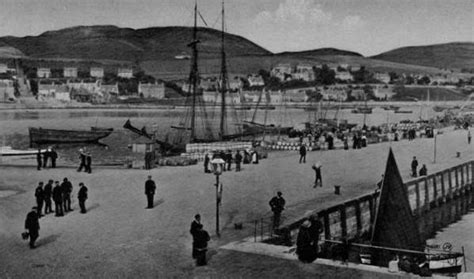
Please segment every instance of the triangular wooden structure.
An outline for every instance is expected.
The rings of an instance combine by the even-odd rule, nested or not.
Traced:
[[[390,149],[383,181],[379,197],[375,219],[373,226],[371,242],[373,246],[379,246],[412,250],[423,251],[424,247],[424,243],[418,230],[409,203],[407,190],[404,185],[393,154],[392,149]],[[378,250],[374,258],[376,264],[386,266],[393,257],[393,252]]]

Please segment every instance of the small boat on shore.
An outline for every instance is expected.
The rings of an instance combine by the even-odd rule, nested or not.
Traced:
[[[399,110],[395,110],[394,113],[399,113],[410,114],[414,112],[410,110],[403,110],[397,109]]]
[[[0,157],[18,157],[31,156],[35,156],[38,152],[38,150],[28,149],[30,150],[24,150],[14,149],[10,146],[3,146],[1,147],[0,148]],[[42,149],[41,148],[40,153],[42,153],[46,152],[46,149]]]
[[[31,147],[34,144],[59,143],[85,143],[98,142],[99,140],[108,136],[112,133],[113,129],[108,128],[104,128],[92,127],[91,130],[73,130],[51,129],[36,128],[31,127],[29,128],[30,144]]]
[[[351,112],[355,114],[371,114],[372,112],[372,108],[366,107],[360,107],[353,109]]]

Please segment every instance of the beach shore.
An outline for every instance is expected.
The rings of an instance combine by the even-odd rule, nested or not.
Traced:
[[[278,191],[282,191],[287,204],[283,222],[289,222],[312,211],[316,211],[374,190],[384,170],[389,148],[392,148],[404,181],[410,179],[410,163],[413,156],[417,156],[419,163],[427,165],[428,173],[440,170],[474,159],[473,145],[467,145],[466,131],[447,128],[437,138],[437,160],[433,163],[434,140],[425,138],[412,141],[388,142],[373,145],[357,150],[314,151],[307,154],[307,164],[298,164],[298,151],[271,152],[267,160],[263,160],[257,165],[243,165],[242,172],[226,172],[220,177],[223,184],[223,198],[220,217],[222,230],[220,239],[215,236],[215,200],[214,175],[203,173],[202,164],[184,167],[162,167],[148,171],[144,170],[105,168],[94,169],[92,174],[79,173],[73,168],[60,168],[37,171],[33,161],[16,165],[0,166],[0,190],[16,191],[17,193],[0,199],[0,254],[7,257],[0,257],[0,277],[10,278],[34,278],[36,273],[46,276],[78,278],[129,277],[154,278],[158,277],[237,278],[272,278],[290,276],[324,276],[340,272],[338,278],[365,278],[363,274],[357,274],[333,268],[314,268],[295,262],[290,263],[267,257],[220,250],[221,245],[250,236],[248,226],[253,220],[271,215],[267,201]],[[41,230],[37,250],[30,250],[20,236],[26,214],[35,203],[34,190],[39,181],[60,180],[67,176],[74,184],[74,211],[63,217],[46,216],[40,219]],[[211,234],[209,266],[202,268],[195,268],[191,256],[191,237],[189,233],[189,226],[195,213],[201,213],[205,228]],[[152,175],[158,185],[154,209],[146,210],[146,198],[144,194],[144,185],[147,175]],[[89,199],[86,204],[89,209],[87,214],[79,214],[76,196],[79,182],[84,182],[89,189]],[[323,188],[312,188],[314,173],[310,166],[318,160],[323,164]],[[243,222],[246,229],[237,232],[232,225],[237,222]],[[334,195],[334,185],[341,185],[341,195]],[[456,158],[456,152],[460,152],[461,158]]]

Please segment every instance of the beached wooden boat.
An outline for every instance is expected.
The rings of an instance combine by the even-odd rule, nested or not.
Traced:
[[[355,114],[371,114],[372,112],[372,108],[368,107],[360,107],[353,109],[351,112]]]
[[[30,141],[30,145],[36,144],[55,143],[83,143],[98,142],[99,140],[108,136],[112,133],[113,130],[104,128],[96,128],[89,130],[73,130],[51,129],[36,128],[30,127],[29,130]]]
[[[403,110],[397,109],[399,110],[395,110],[394,113],[399,113],[410,114],[414,112],[410,110]]]

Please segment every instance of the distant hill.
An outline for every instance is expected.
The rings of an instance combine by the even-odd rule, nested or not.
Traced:
[[[38,36],[16,37],[0,37],[0,46],[7,46],[15,48],[32,58],[58,58],[100,60],[124,60],[133,62],[151,60],[164,60],[171,59],[184,52],[190,54],[190,50],[186,45],[192,41],[192,27],[157,27],[142,29],[121,28],[114,26],[104,25],[106,26],[80,26],[46,32]],[[270,52],[242,37],[226,33],[226,49],[228,56],[268,55]],[[199,46],[201,57],[206,58],[218,57],[220,49],[220,31],[208,28],[199,28]]]
[[[0,58],[21,58],[26,56],[19,50],[13,47],[7,46],[0,46]]]
[[[322,48],[318,49],[304,51],[292,52],[283,52],[275,54],[277,56],[299,56],[299,57],[303,56],[307,57],[320,56],[332,56],[336,55],[343,56],[352,56],[363,57],[361,54],[354,52],[344,50],[340,50],[335,48]]]
[[[417,65],[441,68],[456,69],[474,69],[474,42],[454,42],[454,43],[420,46],[406,47],[400,48],[379,54],[370,58],[400,63]]]

